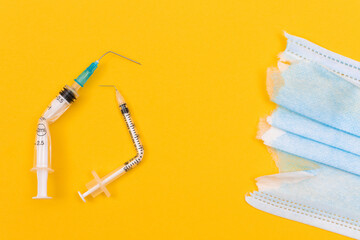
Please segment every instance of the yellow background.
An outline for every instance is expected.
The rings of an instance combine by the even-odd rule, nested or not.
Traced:
[[[250,207],[244,200],[245,194],[256,189],[254,179],[259,176],[276,173],[277,169],[266,149],[255,137],[259,118],[270,112],[275,106],[268,99],[265,88],[265,68],[276,64],[277,54],[285,49],[286,41],[282,34],[283,30],[295,35],[301,36],[332,50],[354,59],[360,60],[359,1],[310,0],[254,1],[230,0],[134,1],[2,1],[0,5],[0,126],[0,239],[236,239],[346,239],[339,235],[271,215]],[[140,61],[143,65],[139,66],[112,55],[105,57],[73,106],[51,127],[54,173],[49,178],[49,194],[53,200],[31,200],[36,193],[36,175],[29,171],[33,163],[33,146],[37,120],[64,84],[69,84],[93,61],[109,49]],[[145,148],[145,155],[142,164],[107,187],[112,194],[109,199],[102,195],[83,203],[77,194],[77,190],[85,191],[85,184],[92,179],[91,170],[96,170],[100,176],[106,175],[135,154],[132,144],[111,89],[97,87],[100,84],[115,84],[126,99]]]

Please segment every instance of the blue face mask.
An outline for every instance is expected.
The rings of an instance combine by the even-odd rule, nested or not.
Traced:
[[[282,107],[278,107],[273,113],[273,114],[266,119],[268,124],[274,127],[285,131],[289,133],[303,137],[332,147],[338,149],[360,156],[360,138],[352,134],[349,134],[345,132],[332,127],[327,126],[319,122],[315,121],[296,113]]]
[[[331,231],[351,237],[359,239],[360,235],[360,207],[359,203],[360,197],[360,193],[359,189],[360,179],[358,176],[320,164],[315,165],[310,161],[289,155],[283,152],[277,152],[277,162],[281,173],[257,178],[257,184],[259,191],[254,192],[246,197],[246,201],[254,207],[269,213]],[[301,170],[304,169],[313,168],[312,170]],[[285,172],[288,170],[292,172]]]
[[[268,89],[271,100],[281,106],[267,118],[268,127],[261,123],[260,137],[268,147],[273,148],[272,152],[281,173],[257,178],[257,184],[260,190],[252,193],[246,197],[246,201],[251,205],[261,210],[283,217],[315,226],[351,237],[360,238],[360,129],[360,89],[356,86],[360,77],[360,63],[331,52],[303,39],[286,34],[288,42],[285,52],[281,55],[278,69],[270,70],[268,76]]]
[[[344,79],[321,66],[312,62],[303,60],[292,64],[288,68],[281,72],[277,71],[270,71],[268,79],[273,80],[273,83],[269,83],[272,87],[269,92],[271,93],[271,100],[281,106],[314,120],[338,129],[355,135],[360,136],[360,105],[358,105],[360,98],[360,89]]]

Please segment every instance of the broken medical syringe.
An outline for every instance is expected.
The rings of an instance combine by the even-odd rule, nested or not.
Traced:
[[[109,192],[105,186],[112,182],[125,173],[140,163],[143,157],[144,151],[143,147],[140,141],[134,125],[131,118],[128,108],[123,98],[115,86],[111,85],[101,85],[104,86],[110,86],[115,88],[116,95],[116,99],[119,106],[121,112],[125,121],[129,132],[137,153],[135,157],[130,160],[120,167],[116,169],[104,177],[100,179],[96,172],[92,171],[94,178],[93,180],[89,182],[86,186],[88,190],[85,193],[81,194],[79,190],[78,194],[85,203],[86,202],[85,198],[91,194],[94,198],[101,193],[104,192],[107,197],[111,196]]]
[[[90,66],[77,77],[71,86],[66,85],[60,92],[58,96],[52,101],[40,118],[38,123],[35,144],[34,166],[31,171],[36,171],[38,184],[37,185],[37,196],[33,199],[45,199],[50,198],[47,194],[47,186],[48,172],[54,172],[51,168],[51,140],[48,125],[56,121],[70,106],[74,102],[78,96],[78,91],[87,81],[97,68],[99,62],[106,54],[111,53],[115,54],[135,63],[140,64],[140,63],[121,55],[111,51],[108,51],[97,60],[89,65]]]

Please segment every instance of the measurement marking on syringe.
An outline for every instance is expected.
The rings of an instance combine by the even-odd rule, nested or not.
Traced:
[[[38,136],[42,136],[46,135],[47,131],[46,130],[46,126],[44,124],[40,123],[39,122],[37,130],[37,134]]]

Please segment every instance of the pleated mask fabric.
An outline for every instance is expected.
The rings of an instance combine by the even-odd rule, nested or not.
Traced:
[[[286,50],[280,54],[280,59],[277,68],[272,68],[268,71],[267,86],[271,101],[278,103],[278,108],[268,117],[261,121],[258,137],[269,149],[279,169],[279,174],[264,176],[257,179],[258,191],[246,195],[246,201],[255,208],[286,218],[311,225],[351,237],[360,239],[360,162],[360,63],[320,47],[304,39],[284,33],[288,40]]]
[[[272,126],[290,133],[301,136],[326,145],[343,150],[356,155],[360,155],[360,138],[352,134],[349,134],[343,131],[325,125],[319,122],[313,120],[291,111],[282,107],[278,107],[266,120],[268,124]]]

